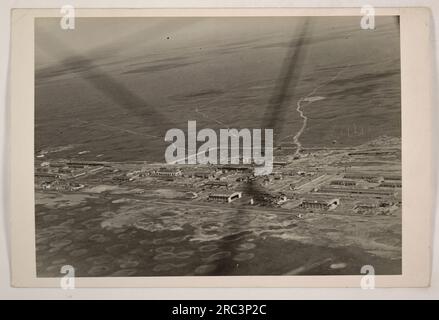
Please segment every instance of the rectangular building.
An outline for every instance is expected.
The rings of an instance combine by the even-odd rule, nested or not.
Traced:
[[[340,203],[340,200],[336,198],[327,200],[319,199],[303,199],[300,204],[299,206],[302,208],[307,209],[328,210],[332,210],[336,208]]]
[[[231,202],[242,197],[242,192],[233,192],[235,193],[227,194],[213,194],[209,195],[209,200],[216,200],[218,201],[230,203]]]
[[[358,183],[356,181],[350,180],[334,180],[329,184],[333,185],[350,186],[354,186]]]

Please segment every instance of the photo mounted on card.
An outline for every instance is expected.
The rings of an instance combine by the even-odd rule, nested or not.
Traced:
[[[81,9],[67,6],[55,9],[17,9],[12,12],[12,43],[10,76],[11,234],[12,285],[19,287],[255,287],[416,287],[429,285],[432,199],[432,93],[429,11],[415,8],[285,9]]]

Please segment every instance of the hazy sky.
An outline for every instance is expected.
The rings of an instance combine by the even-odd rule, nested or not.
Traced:
[[[259,41],[263,41],[267,43],[278,38],[286,37],[291,38],[298,37],[304,22],[306,18],[292,17],[258,18],[77,18],[74,30],[61,30],[59,18],[38,18],[36,24],[36,68],[53,64],[76,55],[85,55],[89,58],[122,57],[128,58],[157,53],[176,54],[179,50],[183,52],[197,47],[208,48],[224,45],[243,44]],[[309,17],[310,25],[306,35],[310,37],[329,37],[328,40],[350,36],[354,45],[343,49],[350,50],[363,51],[365,56],[387,49],[386,43],[389,39],[383,38],[381,42],[376,36],[381,32],[393,28],[397,33],[396,21],[395,17],[376,17],[376,30],[361,30],[360,25],[360,17]],[[340,44],[336,41],[326,41],[326,54],[336,49]],[[374,40],[372,47],[367,39],[373,35]],[[359,57],[358,52],[354,54]]]

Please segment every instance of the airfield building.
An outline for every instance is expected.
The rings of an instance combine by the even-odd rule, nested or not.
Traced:
[[[300,204],[299,206],[302,208],[308,209],[327,210],[332,210],[336,208],[340,203],[340,199],[334,198],[336,199],[324,200],[320,199],[316,200],[310,199],[303,199]]]
[[[43,172],[36,172],[35,175],[35,177],[39,178],[48,179],[53,179],[51,180],[57,179],[62,177],[62,175],[57,173]]]
[[[70,167],[81,167],[89,166],[93,167],[100,166],[109,166],[109,164],[104,162],[88,161],[71,161],[66,164]]]
[[[351,194],[363,195],[367,195],[372,196],[377,198],[394,196],[397,194],[396,191],[392,190],[376,189],[360,189],[348,188],[350,189],[344,188],[338,188],[324,187],[318,189],[319,194],[320,193],[329,193],[327,194],[335,193],[339,194],[342,193],[347,195]]]
[[[377,183],[385,181],[383,180],[385,179],[381,176],[371,175],[359,173],[353,173],[349,174],[345,174],[344,177],[345,179],[358,180],[363,180],[368,182]]]
[[[387,175],[389,176],[384,176],[384,180],[387,181],[401,181],[401,176],[399,175]]]
[[[216,187],[228,187],[229,185],[230,184],[226,181],[209,181],[204,184],[205,186]]]
[[[153,171],[151,174],[151,176],[155,176],[172,177],[181,176],[182,174],[181,170],[172,171],[170,170],[160,170],[158,171]]]
[[[380,187],[393,188],[401,188],[402,186],[402,185],[401,181],[392,181],[390,182],[384,182],[380,184]]]
[[[378,205],[377,203],[358,203],[353,207],[354,212],[359,213],[367,213],[373,211],[377,209]]]
[[[333,185],[346,186],[354,186],[358,183],[356,181],[350,180],[334,180],[329,184]]]
[[[216,200],[218,201],[230,203],[231,202],[242,197],[242,192],[233,192],[235,193],[227,194],[213,194],[209,195],[209,199],[212,200]]]

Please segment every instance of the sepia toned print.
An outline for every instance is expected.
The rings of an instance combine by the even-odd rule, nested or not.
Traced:
[[[359,17],[321,17],[98,18],[76,18],[74,30],[62,30],[59,18],[36,18],[35,23],[35,213],[36,269],[37,277],[60,277],[63,266],[72,266],[77,277],[292,275],[358,275],[363,266],[372,266],[376,275],[398,275],[402,274],[401,83],[399,18],[395,16],[376,16],[374,29],[362,29]],[[167,149],[184,156],[167,162]]]

